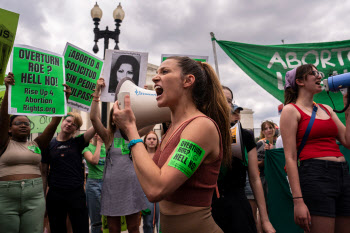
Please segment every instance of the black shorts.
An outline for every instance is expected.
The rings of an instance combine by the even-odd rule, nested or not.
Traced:
[[[311,215],[330,217],[343,216],[350,216],[350,181],[349,166],[347,162],[337,162],[315,159],[309,159],[300,162],[299,173],[300,184],[304,201]]]

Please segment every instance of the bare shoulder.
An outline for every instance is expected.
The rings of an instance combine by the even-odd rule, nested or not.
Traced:
[[[208,156],[209,160],[217,157],[220,149],[220,138],[219,133],[214,123],[209,119],[205,117],[200,117],[195,119],[190,123],[188,125],[181,134],[181,138],[188,140],[198,145],[205,151]]]
[[[214,123],[209,119],[205,117],[198,117],[188,124],[186,128],[184,130],[181,135],[181,138],[189,140],[198,144],[202,146],[208,146],[214,143],[219,141],[219,134]]]
[[[300,118],[301,116],[299,112],[296,107],[290,104],[289,104],[285,106],[284,105],[281,115],[281,120],[282,118],[286,118],[290,119],[293,118],[297,117],[295,118]]]
[[[321,105],[324,107],[331,113],[333,112],[333,107],[332,109],[329,105],[323,104]]]
[[[282,113],[285,112],[297,111],[296,107],[291,104],[288,104],[284,106],[282,112]]]
[[[202,136],[207,135],[212,135],[216,133],[217,134],[218,132],[214,122],[206,117],[198,117],[188,124],[189,125],[185,128],[184,133],[192,133],[197,134]]]

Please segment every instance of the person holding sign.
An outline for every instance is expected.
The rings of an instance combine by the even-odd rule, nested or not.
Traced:
[[[8,90],[10,85],[15,85],[14,76],[11,71],[4,81],[6,89],[0,112],[0,193],[0,232],[43,233],[43,225],[45,209],[45,202],[43,186],[43,181],[40,170],[41,152],[48,146],[50,141],[53,136],[62,117],[53,117],[52,120],[45,129],[43,133],[32,141],[27,141],[31,131],[29,119],[24,115],[8,115]],[[66,85],[66,97],[68,100],[70,93],[70,88]]]
[[[130,141],[129,147],[131,151],[136,174],[147,197],[152,202],[160,202],[160,228],[163,233],[195,232],[208,233],[222,232],[212,218],[210,209],[212,197],[222,162],[230,167],[231,162],[230,149],[231,140],[229,132],[230,125],[229,118],[229,110],[219,81],[213,69],[209,64],[195,61],[187,57],[170,57],[162,63],[153,79],[154,85],[157,95],[156,99],[159,107],[169,107],[171,111],[171,124],[155,154],[153,160],[147,156],[148,152],[142,144],[135,123],[135,117],[130,106],[130,96],[125,97],[125,109],[119,110],[118,100],[114,103],[113,123],[124,132]]]
[[[47,208],[47,212],[49,219],[51,233],[62,233],[66,232],[66,219],[68,215],[71,222],[73,233],[89,233],[89,220],[84,187],[84,168],[82,162],[82,152],[88,145],[90,140],[95,134],[95,130],[91,127],[83,134],[74,137],[75,133],[79,130],[83,122],[79,113],[75,112],[69,112],[62,121],[61,126],[61,130],[56,138],[52,139],[49,145],[43,152],[42,161],[42,165],[44,184],[44,190],[49,186],[46,198]]]
[[[138,85],[139,81],[140,64],[139,63],[135,57],[131,55],[123,55],[119,56],[111,71],[109,83],[108,93],[115,93],[116,89],[118,85],[119,81],[126,77],[131,78],[136,85]]]
[[[110,233],[120,232],[121,226],[121,216],[125,216],[127,225],[128,232],[133,233],[139,233],[140,213],[141,211],[147,208],[142,189],[136,176],[132,161],[129,156],[130,152],[128,147],[129,142],[122,137],[122,133],[112,120],[112,109],[110,116],[107,129],[103,126],[99,115],[100,111],[98,105],[101,89],[105,86],[104,79],[100,78],[97,82],[95,93],[93,95],[93,101],[91,107],[90,117],[93,126],[106,145],[107,154],[103,180],[101,203],[101,214],[107,217],[108,227]]]
[[[280,126],[286,160],[286,169],[292,193],[294,206],[294,222],[307,232],[318,233],[350,233],[350,181],[349,166],[335,141],[337,140],[349,150],[350,146],[350,127],[349,108],[345,111],[346,128],[331,107],[313,102],[314,95],[322,91],[321,81],[322,77],[313,64],[305,64],[287,72],[285,80],[285,105],[281,115]],[[348,103],[345,95],[344,104]]]

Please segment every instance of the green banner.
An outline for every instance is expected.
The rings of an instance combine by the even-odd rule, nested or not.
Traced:
[[[286,172],[284,171],[285,161],[284,151],[282,147],[278,149],[265,150],[265,175],[268,186],[267,203],[269,218],[271,222],[277,233],[302,233],[304,232],[300,227],[295,224],[294,219],[294,208],[292,196],[290,190]]]
[[[68,106],[87,112],[89,112],[92,100],[91,94],[93,93],[96,86],[97,79],[99,78],[101,73],[103,64],[103,60],[102,60],[83,50],[69,43],[67,43],[64,54],[65,61],[65,65],[66,83],[72,88],[72,93],[68,101]]]
[[[26,115],[39,115],[62,116],[66,115],[66,102],[63,83],[65,83],[63,61],[63,57],[57,54],[28,46],[17,46],[15,45],[13,50],[12,71],[14,73],[15,85],[11,86],[9,90],[9,114]]]
[[[0,85],[2,85],[4,80],[6,69],[10,56],[15,38],[18,22],[19,18],[19,14],[5,10],[0,8]]]
[[[247,44],[235,42],[218,40],[214,39],[224,51],[244,72],[269,93],[282,102],[284,102],[284,90],[285,76],[286,72],[296,67],[307,63],[315,65],[320,72],[323,78],[327,78],[331,75],[347,73],[350,66],[350,40],[344,41],[317,43],[292,44],[270,45],[263,45]],[[336,93],[329,93],[335,105],[336,109],[340,110],[344,108],[341,92]],[[334,107],[326,92],[323,91],[315,96],[315,101],[319,103],[323,103]],[[343,123],[345,123],[345,118],[344,114],[337,114]]]

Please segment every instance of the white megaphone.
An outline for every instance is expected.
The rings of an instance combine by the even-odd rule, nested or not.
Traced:
[[[233,156],[239,158],[239,159],[244,161],[245,160],[243,157],[244,153],[244,149],[242,139],[242,129],[241,125],[239,121],[237,121],[237,123],[230,129],[231,133],[231,138],[232,136],[233,141],[231,145],[231,151]]]
[[[171,113],[169,108],[165,107],[159,108],[157,104],[156,97],[157,96],[155,91],[148,90],[141,88],[137,86],[133,83],[132,79],[126,77],[121,80],[118,84],[115,95],[116,100],[118,100],[118,104],[120,109],[124,109],[124,99],[126,95],[130,95],[130,100],[131,108],[136,118],[136,125],[138,129],[140,129],[146,126],[152,125],[165,122],[169,122],[171,119]]]

